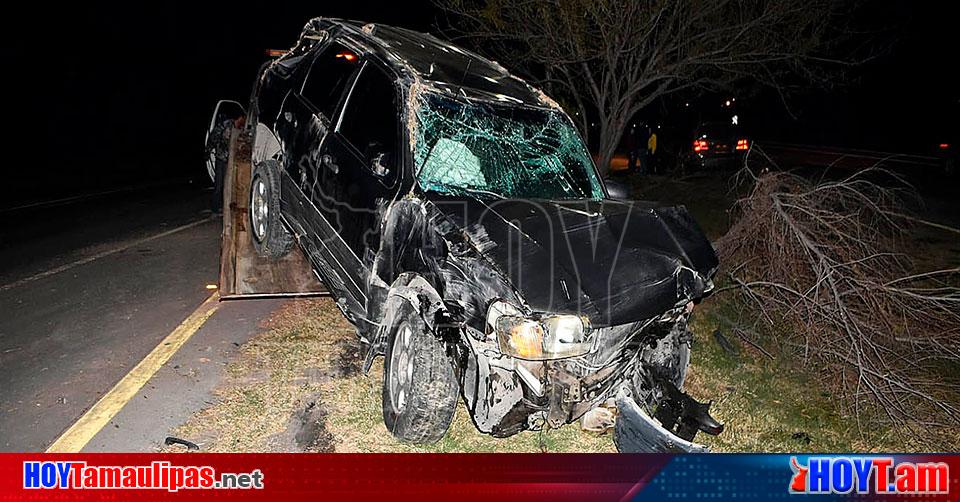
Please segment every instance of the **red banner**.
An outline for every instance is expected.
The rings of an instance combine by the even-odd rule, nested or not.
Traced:
[[[671,457],[667,455],[624,456],[607,455],[375,455],[353,454],[320,455],[308,454],[54,454],[1,454],[0,459],[0,500],[31,500],[38,499],[77,500],[162,499],[197,500],[207,497],[258,498],[288,502],[299,500],[317,500],[318,495],[330,499],[387,499],[422,498],[426,494],[461,500],[561,500],[619,500],[641,488]]]
[[[960,498],[960,455],[861,455],[703,454],[698,455],[496,454],[0,454],[0,500],[195,500],[208,497],[293,501],[327,499],[387,499],[392,501],[410,499],[482,500],[486,502],[556,500],[640,500],[695,499],[728,500],[784,498],[852,498],[872,500],[933,500],[956,501]]]

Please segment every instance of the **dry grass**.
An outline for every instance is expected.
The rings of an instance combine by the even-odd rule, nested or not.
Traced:
[[[477,432],[463,406],[459,406],[448,436],[434,445],[416,446],[397,442],[383,426],[381,412],[381,363],[376,363],[368,376],[357,371],[356,338],[354,331],[330,300],[290,301],[262,325],[266,329],[243,346],[240,357],[228,367],[229,378],[218,388],[218,401],[195,415],[174,434],[200,443],[202,451],[252,452],[271,451],[408,452],[614,452],[611,436],[584,432],[575,424],[541,433],[526,432],[501,440]],[[873,428],[861,436],[852,417],[839,415],[830,396],[824,393],[811,375],[740,348],[740,354],[734,357],[721,349],[711,334],[716,325],[709,308],[695,314],[693,326],[696,338],[688,387],[695,396],[715,400],[714,415],[727,423],[727,430],[718,437],[697,436],[717,451],[916,451],[926,449],[923,444],[904,442],[887,428]],[[312,402],[317,413],[304,413]]]
[[[291,434],[290,420],[309,405],[320,392],[323,383],[337,374],[336,359],[342,338],[355,337],[353,328],[344,320],[330,300],[289,302],[261,324],[265,331],[254,337],[242,347],[240,356],[228,366],[228,378],[217,389],[218,402],[200,411],[173,433],[178,436],[197,442],[203,451],[224,452],[254,451],[258,452],[287,451],[298,448]]]
[[[715,319],[714,305],[695,313],[691,328],[695,334],[691,366],[686,385],[688,392],[702,400],[713,400],[712,414],[726,424],[725,432],[715,437],[699,435],[698,439],[715,451],[738,452],[824,452],[848,451],[865,452],[890,451],[912,451],[923,449],[922,445],[906,443],[887,426],[859,430],[855,417],[840,413],[834,402],[835,397],[820,384],[820,380],[809,372],[794,366],[778,355],[773,360],[738,340],[728,329],[720,331],[738,352],[733,354],[722,348],[713,335],[719,325]],[[861,417],[864,422],[871,422],[871,417]]]
[[[338,311],[331,300],[290,301],[263,324],[265,330],[245,344],[238,359],[228,366],[229,377],[217,390],[219,401],[199,412],[173,434],[197,442],[203,451],[232,452],[289,451],[391,452],[615,452],[611,437],[584,432],[574,425],[541,433],[525,432],[506,439],[499,439],[477,432],[462,403],[458,408],[450,431],[444,439],[433,445],[417,446],[401,443],[391,436],[382,423],[381,400],[382,363],[377,362],[367,376],[359,372],[355,331]],[[308,420],[323,422],[304,424],[300,417],[311,402],[321,409],[321,413],[309,415]],[[315,426],[308,432],[312,437],[307,442],[296,438],[306,425]]]
[[[577,424],[542,432],[523,432],[509,438],[498,439],[477,431],[462,403],[458,407],[448,434],[440,441],[432,445],[419,446],[398,442],[387,430],[382,421],[381,400],[382,365],[378,362],[367,377],[361,374],[351,378],[333,381],[323,390],[324,401],[336,405],[336,409],[331,410],[327,427],[338,440],[336,451],[341,452],[588,452],[616,452],[610,435],[598,435],[582,431]]]

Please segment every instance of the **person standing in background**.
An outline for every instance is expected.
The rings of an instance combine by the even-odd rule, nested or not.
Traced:
[[[638,144],[637,137],[638,133],[635,124],[630,127],[631,128],[627,131],[625,140],[628,158],[627,173],[632,173],[637,168],[638,158]]]
[[[657,148],[657,135],[654,129],[651,128],[647,142],[647,169],[651,174],[655,174],[657,171],[656,152]]]

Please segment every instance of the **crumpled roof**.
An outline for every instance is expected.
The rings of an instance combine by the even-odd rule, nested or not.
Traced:
[[[364,24],[360,22],[327,18],[314,18],[305,26],[304,34],[327,29],[333,25],[343,26],[350,34],[376,44],[392,62],[401,66],[422,79],[433,83],[436,88],[455,94],[543,106],[552,104],[544,99],[540,92],[522,80],[512,75],[501,65],[428,34],[380,24]]]

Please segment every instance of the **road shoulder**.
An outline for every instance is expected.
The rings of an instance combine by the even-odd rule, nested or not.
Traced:
[[[261,323],[283,304],[281,300],[240,300],[221,303],[218,310],[204,324],[180,349],[140,390],[86,446],[83,452],[148,452],[161,450],[164,440],[172,430],[200,410],[215,402],[214,388],[226,377],[226,365],[237,356],[241,346],[262,330]]]

